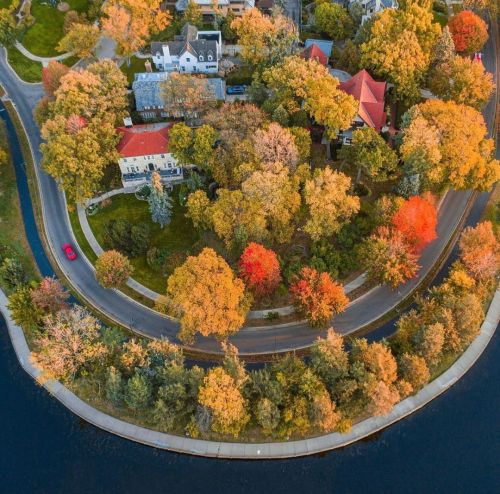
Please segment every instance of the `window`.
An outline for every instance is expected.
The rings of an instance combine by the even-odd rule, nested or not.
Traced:
[[[199,61],[203,62],[204,60],[204,58],[201,54],[199,57]],[[208,57],[209,61],[211,59],[210,54]]]
[[[212,61],[213,59],[212,55],[208,55],[207,59],[209,60],[207,61]],[[200,59],[201,61],[201,56]]]
[[[188,56],[186,59],[187,62],[190,62],[190,58]]]

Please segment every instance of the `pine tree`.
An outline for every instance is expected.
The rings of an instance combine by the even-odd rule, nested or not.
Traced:
[[[437,41],[434,47],[432,57],[432,65],[435,66],[441,64],[445,64],[450,62],[456,56],[454,42],[449,29],[448,26],[445,26],[442,31],[440,36]]]
[[[125,401],[128,407],[133,410],[145,409],[148,405],[151,397],[151,385],[148,379],[143,375],[137,373],[128,380],[125,391]]]
[[[153,172],[151,180],[151,192],[148,198],[149,207],[151,213],[152,221],[159,224],[162,228],[171,222],[172,206],[172,200],[168,194],[163,189],[161,182],[160,176],[158,172]]]
[[[105,387],[106,397],[115,407],[120,407],[123,403],[123,389],[124,387],[121,372],[114,367],[110,367],[107,374]]]

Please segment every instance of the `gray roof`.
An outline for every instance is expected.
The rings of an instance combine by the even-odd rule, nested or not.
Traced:
[[[153,42],[151,45],[151,53],[154,57],[158,53],[163,54],[163,45],[168,45],[170,55],[179,56],[187,51],[196,57],[203,56],[205,61],[210,54],[216,61],[218,52],[217,49],[217,41],[212,39],[208,39],[205,37],[201,39],[197,39],[198,29],[194,26],[188,23],[183,26],[181,35],[175,37],[174,41],[169,41],[165,43],[161,42]]]
[[[325,40],[311,39],[307,39],[305,42],[305,48],[307,48],[313,44],[316,44],[327,57],[328,58],[330,58],[332,52],[333,42],[331,41]]]
[[[132,85],[136,103],[136,109],[140,111],[148,109],[159,109],[163,108],[164,104],[161,94],[161,83],[169,78],[169,72],[159,72],[155,73],[139,73],[135,74],[135,79]],[[220,78],[207,78],[206,81],[211,88],[217,100],[225,100],[225,82]]]

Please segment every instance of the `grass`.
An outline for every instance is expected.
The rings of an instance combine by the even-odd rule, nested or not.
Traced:
[[[174,189],[173,197],[174,201],[174,208],[171,224],[163,229],[151,220],[147,201],[138,201],[133,195],[126,194],[113,197],[111,204],[100,210],[94,215],[87,219],[98,242],[104,247],[104,240],[103,233],[105,224],[112,219],[125,219],[134,224],[146,223],[151,229],[151,242],[150,247],[165,248],[171,253],[186,253],[191,250],[198,240],[198,235],[191,223],[184,216],[185,208],[179,205],[176,190]],[[160,273],[153,270],[148,266],[145,255],[130,259],[134,269],[133,278],[142,284],[159,293],[164,293],[169,272]]]
[[[133,83],[135,73],[142,72],[146,72],[145,65],[146,59],[137,58],[136,56],[130,58],[130,65],[123,63],[120,68],[127,78],[129,85]]]
[[[0,0],[0,9],[7,8],[12,4],[12,0]]]
[[[11,46],[7,48],[8,60],[9,63],[13,69],[22,80],[26,82],[41,82],[42,64],[31,60],[24,56],[17,48]]]
[[[10,157],[9,148],[4,121],[0,119],[0,149],[7,151],[8,155],[7,163],[3,164],[0,170],[0,249],[3,256],[7,257],[13,254],[21,261],[30,279],[39,275],[26,237],[17,189],[15,170]]]
[[[79,57],[75,56],[71,56],[62,60],[61,59],[61,63],[71,68],[74,65],[79,61]]]
[[[56,49],[57,44],[64,35],[63,29],[65,13],[61,12],[57,9],[40,0],[34,0],[31,9],[31,13],[34,17],[36,21],[26,32],[22,39],[22,44],[33,54],[44,57],[51,57],[59,54]],[[71,9],[80,12],[85,12],[88,8],[88,0],[67,0]]]

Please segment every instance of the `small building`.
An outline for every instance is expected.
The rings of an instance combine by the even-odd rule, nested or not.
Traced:
[[[315,60],[326,67],[328,63],[328,58],[324,52],[322,51],[316,43],[312,43],[300,53],[301,58],[308,60]]]
[[[206,74],[217,73],[219,69],[218,65],[222,54],[222,39],[220,31],[199,31],[194,25],[187,24],[182,28],[181,35],[175,37],[173,41],[165,42],[153,42],[151,48],[152,60],[158,70],[170,72],[175,71],[183,73],[202,73]]]
[[[169,77],[169,72],[163,72],[151,73],[147,72],[145,73],[139,73],[135,74],[132,88],[134,94],[136,106],[136,110],[144,120],[159,118],[165,118],[171,116],[165,107],[165,103],[163,99],[161,86]],[[224,101],[226,92],[225,81],[220,78],[207,78],[206,81],[212,93],[215,100]]]
[[[117,146],[117,150],[120,155],[119,162],[123,186],[126,187],[137,186],[150,181],[152,172],[157,171],[160,175],[162,182],[170,182],[182,180],[183,176],[183,171],[169,150],[169,131],[173,124],[169,122],[161,123],[137,125],[118,127],[117,131],[121,134],[121,138]]]
[[[312,45],[316,45],[316,47],[320,49],[322,53],[326,56],[327,60],[331,57],[332,50],[333,46],[333,41],[316,39],[306,39],[304,46],[305,50],[309,49]]]
[[[352,140],[352,132],[357,128],[368,126],[374,129],[378,132],[385,130],[386,126],[387,115],[385,111],[385,100],[386,82],[376,82],[364,68],[348,80],[339,84],[339,88],[348,94],[352,95],[359,103],[358,113],[350,129],[340,132],[339,137],[343,144],[351,144]]]

